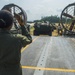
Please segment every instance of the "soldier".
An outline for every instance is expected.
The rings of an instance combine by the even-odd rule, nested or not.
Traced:
[[[20,24],[22,32],[22,36],[21,34],[12,34],[11,35],[10,30],[13,24],[13,17],[10,12],[3,10],[1,10],[0,13],[0,75],[22,75],[22,69],[20,64],[21,56],[21,48],[26,46],[26,45],[31,43],[32,42],[32,38],[28,32],[27,31],[24,25],[22,24]]]

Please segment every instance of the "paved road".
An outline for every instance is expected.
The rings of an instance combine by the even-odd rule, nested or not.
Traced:
[[[75,38],[67,37],[62,37],[64,36],[60,37],[61,36],[57,37],[43,36],[38,36],[40,37],[33,36],[33,40],[34,40],[32,44],[31,44],[22,51],[22,58],[21,62],[23,69],[23,75],[75,75]]]

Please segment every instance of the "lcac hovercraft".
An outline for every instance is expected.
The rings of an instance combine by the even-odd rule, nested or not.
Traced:
[[[67,5],[63,10],[61,14],[61,23],[64,29],[63,32],[64,35],[75,35],[75,3],[74,3]]]
[[[26,25],[27,21],[27,15],[25,11],[20,7],[18,5],[12,4],[7,4],[9,5],[5,5],[1,10],[6,10],[12,13],[13,17],[14,17],[14,21],[13,26],[11,30],[12,33],[20,33],[21,34],[20,24],[24,24],[27,28],[27,23]]]

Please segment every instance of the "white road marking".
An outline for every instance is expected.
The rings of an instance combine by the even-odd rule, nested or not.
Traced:
[[[45,68],[46,61],[48,56],[48,52],[51,44],[51,37],[46,43],[45,47],[41,48],[43,49],[42,53],[38,62],[37,67],[41,67]],[[42,70],[38,69],[40,70],[35,70],[34,73],[34,75],[43,75],[44,71],[45,70]]]

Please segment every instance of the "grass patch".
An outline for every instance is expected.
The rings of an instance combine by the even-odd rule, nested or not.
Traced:
[[[55,30],[52,32],[52,36],[58,36],[58,34],[57,30]]]
[[[30,27],[30,34],[33,35],[34,27],[32,27],[34,26]]]

